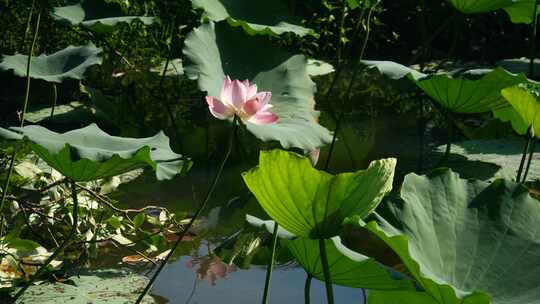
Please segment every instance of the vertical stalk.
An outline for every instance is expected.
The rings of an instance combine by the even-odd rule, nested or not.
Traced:
[[[531,35],[530,55],[529,72],[529,76],[530,78],[534,78],[534,60],[536,56],[536,44],[537,28],[538,22],[537,13],[538,1],[534,0],[533,17],[533,27]]]
[[[55,110],[57,103],[58,95],[57,88],[56,84],[52,83],[53,99],[51,112],[50,117],[51,121],[52,120],[54,116]]]
[[[521,177],[529,149],[532,139],[531,133],[532,131],[532,126],[530,126],[527,131],[526,136],[526,140],[522,154],[522,159],[521,159],[516,178],[516,182],[519,183],[521,182]]]
[[[313,277],[311,274],[307,273],[306,282],[305,280],[304,294],[305,304],[310,304],[311,283],[313,278]]]
[[[76,233],[78,225],[78,203],[75,180],[70,180],[71,193],[73,202],[73,221],[70,232],[64,241],[53,253],[44,263],[39,269],[22,288],[18,291],[14,297],[14,302],[21,297],[24,293],[35,281],[37,279],[46,272],[48,266],[67,246],[69,244]]]
[[[181,233],[178,234],[178,238],[168,254],[158,267],[158,268],[134,304],[140,304],[143,299],[149,291],[153,285],[155,281],[163,269],[170,259],[185,235],[191,228],[196,219],[198,218],[204,209],[211,198],[214,192],[222,174],[224,168],[230,156],[232,149],[234,141],[234,135],[236,131],[239,122],[237,116],[235,116],[232,123],[233,125],[230,132],[228,145],[227,150],[215,176],[207,193],[203,201],[195,213]]]
[[[30,75],[31,67],[31,61],[33,53],[37,39],[40,25],[41,16],[41,12],[38,12],[37,18],[35,27],[34,34],[28,55],[27,64],[26,76],[26,80],[25,97],[21,116],[20,121],[20,128],[24,127],[25,117],[26,112],[29,99],[31,79]],[[3,213],[4,205],[8,192],[10,184],[11,177],[13,173],[14,166],[16,155],[16,151],[14,151],[11,156],[9,164],[8,174],[6,178],[4,186],[2,190],[2,196],[0,200],[0,237],[3,235],[4,221]]]
[[[327,253],[325,243],[325,239],[319,239],[319,248],[321,257],[321,261],[323,269],[324,276],[325,278],[325,282],[327,298],[327,303],[329,304],[333,304],[334,302],[333,290],[332,286],[331,275],[329,267]]]
[[[24,34],[22,42],[20,46],[21,51],[22,50],[26,43],[26,42],[28,35],[30,29],[31,23],[32,18],[35,7],[35,0],[33,0],[31,6],[30,10],[27,17],[26,25]]]
[[[529,148],[529,157],[528,159],[526,168],[522,179],[521,183],[525,183],[528,175],[532,160],[533,156],[534,156],[536,140],[533,138],[532,137],[532,142]]]
[[[426,124],[424,116],[424,98],[421,98],[420,102],[419,111],[418,125],[419,147],[419,155],[417,167],[418,173],[420,173],[423,169],[424,143],[425,137],[425,126]]]
[[[272,245],[272,249],[271,258],[267,266],[267,269],[265,281],[265,286],[264,290],[262,303],[264,304],[268,304],[268,296],[270,288],[273,269],[275,258],[277,243],[278,233],[278,229],[279,225],[275,221],[273,232]]]

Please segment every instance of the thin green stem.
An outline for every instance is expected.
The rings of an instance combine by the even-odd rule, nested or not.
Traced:
[[[530,143],[531,145],[532,138],[531,134],[532,126],[527,130],[526,136],[527,136],[526,140],[522,154],[522,156],[519,167],[517,172],[516,181],[517,182],[519,183],[521,181],[521,177],[529,149]]]
[[[534,156],[536,141],[533,137],[531,140],[531,142],[532,142],[529,148],[529,155],[526,168],[524,173],[523,176],[521,183],[525,183],[526,182],[529,171],[532,161],[533,156]]]
[[[310,304],[311,286],[311,284],[313,277],[312,275],[308,273],[306,279],[304,289],[304,294],[305,304]]]
[[[354,72],[346,92],[346,95],[343,99],[341,105],[341,109],[339,117],[337,118],[336,125],[326,161],[324,168],[327,170],[329,166],[334,149],[338,134],[341,128],[341,124],[345,114],[345,106],[350,103],[350,99],[352,98],[352,89],[358,75],[359,71],[359,65],[364,56],[370,36],[371,28],[370,26],[372,15],[375,9],[380,2],[379,0],[370,10],[367,17],[366,35],[363,43],[362,48],[356,63]]]
[[[268,304],[268,297],[270,288],[273,269],[275,258],[277,244],[278,234],[278,229],[279,225],[275,222],[272,236],[272,251],[270,260],[267,266],[267,269],[265,281],[265,286],[264,290],[262,303],[264,304]]]
[[[325,243],[325,239],[319,239],[319,247],[321,258],[321,262],[322,264],[325,281],[327,299],[327,303],[329,304],[333,304],[334,302],[332,283],[327,254]]]
[[[26,42],[28,35],[30,29],[31,23],[32,18],[35,7],[35,0],[33,0],[31,6],[30,10],[27,17],[26,25],[24,34],[22,42],[20,48],[22,50],[26,43]]]
[[[367,295],[366,290],[365,288],[362,288],[363,301],[364,304],[368,304],[368,299]]]
[[[78,201],[75,181],[70,180],[71,192],[73,203],[73,212],[72,210],[73,217],[73,221],[70,232],[64,241],[43,264],[35,274],[31,276],[30,280],[18,291],[14,297],[14,302],[21,297],[28,288],[40,277],[44,274],[47,270],[48,265],[63,251],[72,240],[77,230],[78,224]]]
[[[52,107],[50,117],[51,121],[53,118],[55,113],[55,109],[57,104],[58,95],[56,83],[55,85],[53,82],[52,87],[53,94],[52,103]]]
[[[189,222],[178,236],[177,240],[166,257],[162,262],[136,301],[135,304],[140,304],[151,288],[159,275],[172,256],[175,251],[187,232],[191,229],[195,221],[203,211],[211,198],[221,177],[223,170],[230,156],[234,141],[236,131],[239,122],[237,117],[235,116],[233,121],[233,125],[229,136],[229,140],[227,150],[209,189],[203,201],[192,217]]]
[[[20,128],[24,127],[25,117],[29,99],[31,79],[30,75],[31,67],[31,61],[33,53],[37,39],[40,25],[41,15],[41,11],[37,16],[36,24],[34,34],[28,55],[27,63],[26,78],[26,82],[25,97],[21,116],[20,121]],[[2,192],[2,196],[0,202],[0,238],[3,234],[4,220],[3,213],[5,201],[8,193],[12,174],[13,174],[14,166],[16,155],[16,151],[14,151],[11,156],[8,172]]]
[[[533,19],[533,27],[531,35],[530,55],[529,72],[529,76],[530,78],[534,78],[534,71],[535,73],[534,64],[534,60],[536,56],[536,44],[538,19],[537,15],[538,1],[534,0]]]

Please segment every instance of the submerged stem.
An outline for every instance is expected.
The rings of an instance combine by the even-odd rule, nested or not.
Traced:
[[[30,280],[18,291],[14,297],[13,302],[14,302],[23,295],[26,290],[46,271],[48,266],[67,246],[71,241],[75,234],[77,230],[78,224],[78,201],[75,181],[70,180],[71,192],[73,203],[73,221],[70,232],[64,241],[43,264],[35,274],[31,276]]]
[[[311,274],[307,273],[306,282],[305,280],[304,294],[305,304],[310,304],[311,283],[313,278],[313,277]]]
[[[322,264],[325,281],[327,299],[327,303],[329,304],[333,304],[334,300],[332,284],[330,269],[329,267],[327,253],[324,239],[319,239],[319,247],[321,258],[321,262]]]
[[[193,225],[195,221],[200,215],[211,198],[215,190],[221,176],[226,163],[230,156],[238,123],[238,119],[235,115],[233,122],[233,124],[229,138],[227,150],[215,176],[207,193],[203,201],[195,213],[181,233],[178,234],[178,238],[168,254],[158,267],[158,268],[134,304],[139,304],[148,293],[152,286],[155,281],[179,245],[186,233],[190,230]]]
[[[272,241],[272,249],[271,258],[267,266],[267,269],[265,282],[265,286],[264,290],[262,303],[264,304],[268,304],[268,296],[270,288],[273,269],[275,258],[276,249],[277,245],[278,231],[279,224],[278,226],[277,221],[274,225]]]

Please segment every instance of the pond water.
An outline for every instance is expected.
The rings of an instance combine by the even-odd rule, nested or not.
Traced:
[[[162,299],[163,303],[184,303],[199,304],[222,303],[257,303],[261,301],[266,273],[265,265],[252,265],[247,269],[236,269],[212,284],[207,279],[197,280],[197,270],[200,265],[190,265],[194,257],[204,257],[230,237],[242,229],[245,224],[245,214],[252,214],[258,216],[264,214],[254,199],[249,196],[240,176],[241,172],[249,169],[252,164],[235,162],[227,166],[216,191],[199,224],[194,226],[194,234],[200,237],[200,242],[180,246],[180,257],[167,265],[155,283],[152,293]],[[368,121],[353,118],[347,126],[347,142],[340,142],[337,147],[334,160],[331,164],[332,171],[337,172],[364,168],[370,160],[386,157],[399,157],[396,179],[400,180],[403,174],[417,169],[418,163],[419,142],[414,121],[410,121],[408,126],[404,126],[404,119],[393,117],[380,117],[376,120]],[[204,195],[213,172],[204,166],[195,165],[187,177],[180,177],[171,181],[157,182],[151,178],[141,178],[120,187],[118,191],[114,194],[115,198],[133,207],[148,205],[158,205],[166,207],[175,212],[192,213]],[[289,263],[284,265],[277,265],[274,272],[270,299],[270,303],[303,303],[306,274],[302,268],[294,264]],[[334,286],[336,303],[364,303],[362,290]],[[322,282],[313,279],[311,303],[325,303],[325,289]]]

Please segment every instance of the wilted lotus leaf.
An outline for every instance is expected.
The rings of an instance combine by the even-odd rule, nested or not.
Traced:
[[[23,128],[14,127],[9,130],[0,128],[0,137],[18,140],[26,138],[31,142],[32,149],[49,165],[64,175],[76,181],[90,181],[113,176],[144,167],[150,167],[155,170],[157,179],[170,179],[176,175],[185,172],[190,168],[191,162],[171,150],[169,144],[169,138],[161,132],[153,137],[136,139],[112,136],[103,132],[97,125],[93,124],[84,128],[62,133],[53,132],[40,126],[27,126]]]

